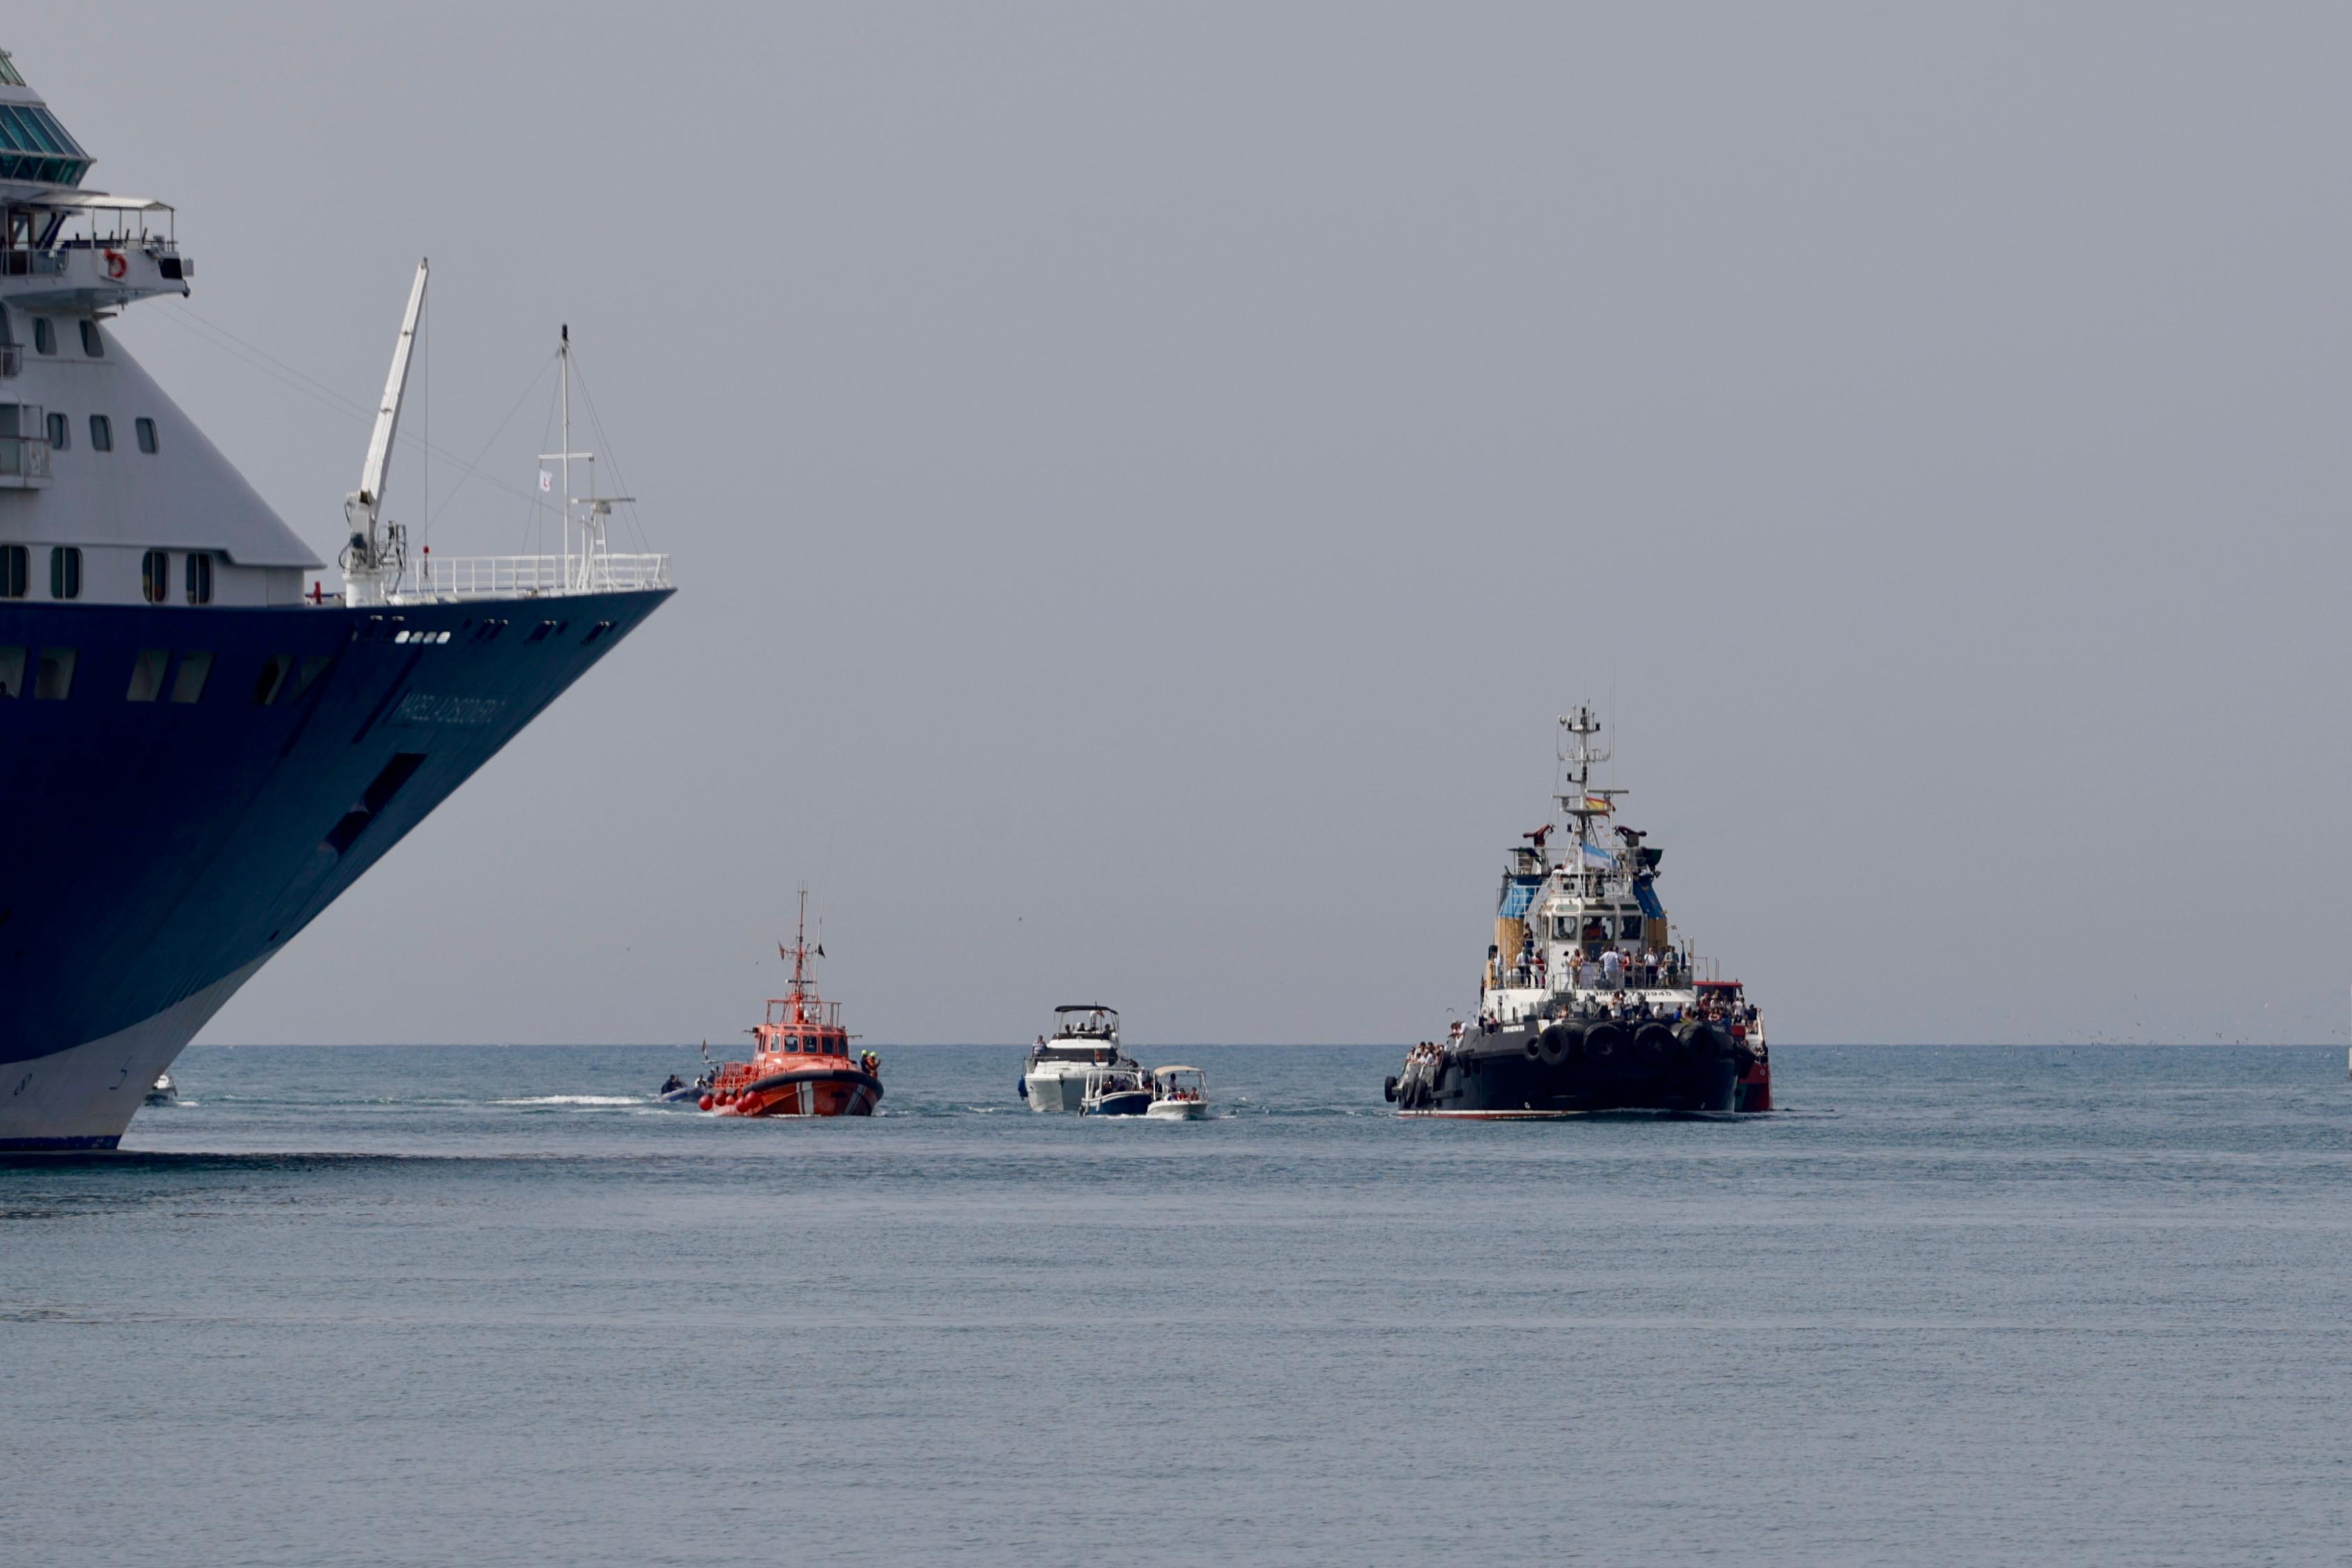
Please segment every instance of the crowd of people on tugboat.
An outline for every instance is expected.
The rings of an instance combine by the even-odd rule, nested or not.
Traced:
[[[1629,953],[1616,948],[1591,943],[1575,963],[1565,964],[1560,974],[1563,988],[1614,990],[1628,986],[1655,988],[1688,984],[1687,961],[1675,949]],[[1515,966],[1499,971],[1498,983],[1507,987],[1549,989],[1552,974],[1549,961],[1530,938]]]
[[[1760,1010],[1752,1003],[1728,1002],[1719,997],[1703,996],[1689,1004],[1664,1005],[1628,988],[1608,993],[1588,993],[1576,996],[1560,1016],[1579,1020],[1635,1024],[1654,1021],[1675,1026],[1686,1021],[1700,1021],[1727,1026],[1738,1039],[1760,1026]],[[1439,1057],[1459,1042],[1465,1026],[1456,1023],[1446,1043],[1423,1042],[1409,1054],[1409,1060],[1426,1055]],[[1475,1024],[1479,1034],[1492,1034],[1503,1028],[1502,1021],[1493,1014],[1482,1015]]]

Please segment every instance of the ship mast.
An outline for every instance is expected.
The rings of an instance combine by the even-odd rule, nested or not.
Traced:
[[[1588,705],[1580,705],[1572,714],[1559,717],[1559,739],[1556,752],[1561,766],[1563,787],[1557,798],[1564,815],[1575,821],[1577,844],[1575,871],[1580,882],[1588,873],[1588,849],[1599,847],[1604,855],[1612,853],[1594,842],[1593,820],[1612,815],[1614,797],[1627,792],[1617,788],[1597,788],[1590,783],[1592,766],[1611,761],[1612,751],[1592,742],[1602,727]]]
[[[806,1011],[806,963],[811,951],[805,940],[805,919],[806,888],[798,891],[799,909],[794,944],[788,948],[780,943],[780,956],[791,959],[793,966],[791,997],[793,1022],[803,1021]]]
[[[561,327],[559,353],[562,451],[540,454],[540,461],[562,463],[561,581],[565,593],[585,593],[612,585],[606,560],[606,531],[614,505],[634,501],[635,497],[601,497],[596,492],[594,452],[574,451],[572,436],[572,359],[567,322]],[[571,464],[576,458],[587,465],[588,495],[574,498]],[[571,543],[575,507],[580,509],[581,550],[575,571]]]

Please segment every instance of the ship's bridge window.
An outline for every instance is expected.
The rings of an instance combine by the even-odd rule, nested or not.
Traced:
[[[103,358],[103,340],[95,320],[83,319],[79,324],[82,346],[86,356],[91,358]]]
[[[89,157],[48,110],[36,104],[0,105],[0,178],[70,185],[79,184],[89,166]]]
[[[162,604],[168,596],[170,583],[170,559],[167,552],[150,550],[144,553],[142,561],[142,595],[149,604]]]
[[[134,419],[134,432],[137,447],[142,454],[155,455],[159,449],[156,423],[152,418],[142,416]]]
[[[27,85],[13,65],[12,58],[6,50],[0,50],[0,84],[20,87]]]
[[[1624,938],[1639,938],[1643,931],[1643,918],[1637,914],[1623,916],[1620,927],[1622,934]]]
[[[191,552],[186,558],[185,572],[185,591],[188,603],[192,605],[206,605],[212,602],[214,584],[214,563],[208,552]]]
[[[50,595],[53,599],[67,600],[79,598],[81,587],[81,552],[79,547],[52,547],[49,559],[50,579]]]
[[[53,451],[62,451],[70,447],[70,419],[66,414],[57,412],[47,414],[46,423],[48,439]]]
[[[36,317],[33,321],[34,343],[37,354],[52,356],[58,353],[54,322],[46,317]]]
[[[111,452],[112,441],[110,419],[106,415],[93,414],[89,419],[91,449],[100,452]]]
[[[29,554],[26,547],[22,545],[0,546],[0,598],[19,599],[26,597],[28,590]]]

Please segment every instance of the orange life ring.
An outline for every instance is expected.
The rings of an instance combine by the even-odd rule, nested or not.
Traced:
[[[127,258],[121,252],[110,248],[102,252],[105,267],[105,273],[108,280],[121,281],[127,274]]]

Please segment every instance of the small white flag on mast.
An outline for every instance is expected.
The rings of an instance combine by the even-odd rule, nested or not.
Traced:
[[[539,489],[542,494],[551,492],[553,477],[551,471],[541,468],[539,472]]]

